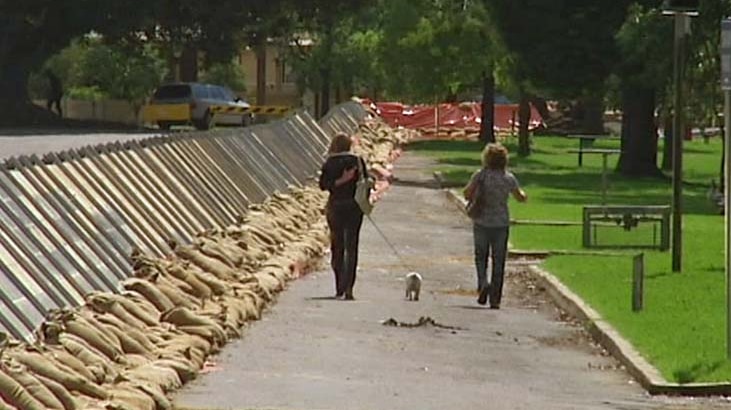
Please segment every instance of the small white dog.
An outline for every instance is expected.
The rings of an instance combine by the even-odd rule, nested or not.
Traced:
[[[406,299],[412,301],[418,301],[422,281],[422,277],[419,273],[415,272],[409,272],[405,278],[405,283]]]

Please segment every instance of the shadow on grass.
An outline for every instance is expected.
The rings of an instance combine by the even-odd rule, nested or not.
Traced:
[[[662,271],[660,272],[659,272],[647,274],[645,276],[646,279],[651,280],[658,279],[671,276],[673,275],[673,273],[668,271]]]
[[[577,203],[582,204],[599,204],[601,200],[601,169],[595,166],[579,168],[571,163],[552,163],[545,160],[553,155],[564,155],[564,149],[574,147],[573,140],[566,145],[562,144],[545,149],[534,147],[532,156],[526,157],[511,155],[510,168],[516,175],[523,186],[535,186],[545,189],[562,191],[557,193],[550,192],[541,196],[541,200],[553,204]],[[648,177],[640,178],[630,178],[615,172],[613,164],[608,173],[608,187],[607,196],[609,204],[662,205],[669,205],[671,201],[671,180],[667,178]],[[483,146],[481,142],[469,141],[429,140],[415,142],[407,146],[409,150],[426,152],[430,151],[448,153],[438,158],[441,164],[453,166],[458,168],[442,170],[445,180],[452,182],[449,186],[464,186],[474,171],[480,167],[479,152]],[[684,188],[684,214],[717,215],[719,210],[707,199],[705,185],[688,182]],[[513,148],[514,144],[508,143],[509,148]]]
[[[713,373],[725,363],[721,361],[717,361],[709,364],[707,363],[698,363],[687,369],[681,369],[674,372],[673,374],[678,383],[684,384],[685,383],[691,383],[706,375]]]
[[[420,151],[451,152],[480,152],[484,145],[480,142],[472,141],[450,140],[424,140],[420,141],[411,142],[404,148],[408,151]]]
[[[450,165],[463,166],[472,168],[476,169],[481,166],[481,161],[478,159],[467,157],[454,157],[450,158],[440,159],[438,162],[441,164]]]

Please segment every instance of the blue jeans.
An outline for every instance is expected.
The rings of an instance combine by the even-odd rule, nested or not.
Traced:
[[[478,283],[478,291],[489,284],[491,287],[489,297],[490,305],[499,305],[501,300],[505,265],[507,254],[507,248],[509,233],[509,227],[487,227],[476,224],[473,225],[474,252]],[[492,271],[491,280],[488,282],[486,273],[487,267],[488,255],[492,259]]]

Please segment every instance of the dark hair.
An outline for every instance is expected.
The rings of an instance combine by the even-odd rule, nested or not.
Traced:
[[[330,146],[328,152],[331,154],[346,152],[351,149],[352,142],[350,136],[344,133],[340,132],[334,135],[331,141]]]
[[[492,143],[487,145],[483,151],[482,159],[483,167],[495,170],[505,170],[508,162],[508,149],[501,145],[496,143]]]

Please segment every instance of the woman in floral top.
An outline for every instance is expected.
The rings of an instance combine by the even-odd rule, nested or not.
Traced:
[[[473,219],[474,252],[479,294],[478,303],[484,305],[489,300],[491,309],[499,309],[502,293],[504,272],[507,253],[510,220],[508,204],[508,199],[510,195],[520,202],[525,202],[527,198],[526,193],[521,189],[517,180],[511,172],[507,171],[508,157],[508,150],[500,144],[488,144],[482,152],[482,162],[483,168],[474,173],[464,192],[465,199],[471,200],[476,191],[482,196],[481,209]],[[491,280],[487,281],[487,259],[489,255],[492,261],[492,271]],[[480,189],[475,190],[479,183]]]

